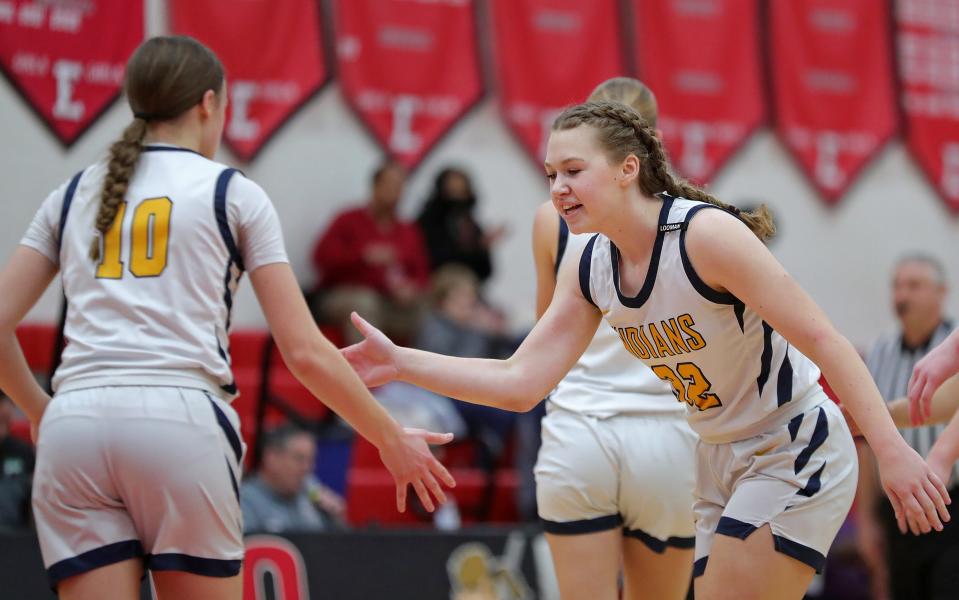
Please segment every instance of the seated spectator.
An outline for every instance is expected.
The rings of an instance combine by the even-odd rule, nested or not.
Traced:
[[[372,178],[372,196],[367,205],[346,210],[335,217],[316,245],[313,257],[320,279],[320,290],[315,301],[314,312],[319,320],[333,323],[341,327],[347,340],[351,342],[362,339],[349,322],[349,315],[354,309],[393,338],[410,340],[417,329],[423,291],[429,282],[429,261],[419,227],[399,218],[397,210],[406,178],[405,170],[397,163],[386,163],[377,169]]]
[[[449,167],[440,171],[435,180],[433,189],[418,218],[418,224],[423,232],[433,272],[447,264],[459,264],[471,270],[481,284],[493,273],[489,249],[506,232],[503,224],[485,232],[477,222],[474,215],[477,200],[468,176],[460,169]]]
[[[435,273],[432,287],[430,307],[425,314],[415,345],[420,349],[451,356],[489,358],[505,358],[513,352],[518,344],[508,333],[505,319],[501,314],[485,305],[479,297],[479,282],[470,270],[460,265],[447,265]],[[515,413],[491,407],[451,400],[466,424],[469,436],[479,439],[489,454],[486,459],[495,460],[503,449],[507,437],[511,432],[516,417]]]
[[[319,531],[341,528],[345,522],[345,503],[341,497],[318,482],[312,474],[316,457],[316,443],[312,434],[292,426],[283,426],[264,435],[262,462],[259,471],[244,480],[241,489],[241,503],[245,532]]]
[[[34,452],[30,444],[10,435],[10,425],[14,417],[14,406],[12,401],[0,393],[0,529],[19,529],[28,527],[30,522],[30,502],[31,482],[34,465]]]

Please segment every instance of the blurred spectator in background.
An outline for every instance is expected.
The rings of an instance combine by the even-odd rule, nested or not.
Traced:
[[[396,340],[411,340],[417,329],[423,293],[429,281],[429,261],[419,227],[414,223],[401,220],[397,211],[407,175],[402,166],[387,161],[373,173],[371,198],[365,206],[346,210],[335,217],[316,245],[313,256],[314,264],[319,274],[319,290],[314,301],[314,313],[318,321],[329,322],[340,326],[347,340],[353,342],[362,339],[349,322],[349,313],[355,310]]]
[[[316,457],[316,443],[312,433],[287,424],[264,435],[262,461],[258,471],[244,480],[241,490],[241,503],[245,532],[319,531],[342,528],[345,522],[345,503],[341,497],[315,479],[313,473]]]
[[[450,356],[488,358],[505,358],[512,354],[519,343],[509,335],[505,318],[501,314],[485,305],[479,298],[479,281],[471,271],[462,265],[446,265],[434,274],[430,297],[430,306],[425,314],[415,344],[417,348]],[[488,454],[484,460],[495,461],[501,454],[516,417],[515,413],[491,407],[451,400],[466,424],[468,435],[479,440]]]
[[[30,522],[30,502],[31,482],[35,458],[32,446],[26,442],[10,435],[10,426],[14,417],[14,406],[12,401],[0,392],[0,529],[19,529],[28,527]]]
[[[914,600],[955,598],[959,584],[959,504],[955,500],[959,495],[954,467],[951,481],[945,482],[954,501],[948,508],[952,518],[943,531],[917,536],[899,533],[892,508],[882,492],[872,452],[866,444],[859,444],[860,466],[857,494],[858,543],[860,553],[870,571],[874,600]],[[895,267],[892,283],[893,306],[899,325],[898,330],[879,339],[871,349],[866,363],[886,402],[906,395],[907,385],[915,363],[948,336],[954,325],[942,313],[947,291],[944,268],[934,257],[916,253],[903,256]],[[935,425],[902,430],[905,440],[925,458],[945,425]]]
[[[477,200],[469,178],[464,171],[453,167],[446,167],[436,176],[433,189],[418,218],[418,223],[424,235],[433,272],[447,264],[462,265],[470,270],[481,284],[489,278],[492,272],[490,249],[505,233],[505,225],[500,225],[484,232],[474,217]]]

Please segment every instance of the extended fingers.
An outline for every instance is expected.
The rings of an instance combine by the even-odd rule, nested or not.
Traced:
[[[412,484],[420,500],[428,512],[433,512],[435,508],[433,501],[428,492],[422,480],[418,479],[414,479]]]
[[[947,506],[947,502],[950,501],[949,495],[944,485],[935,473],[930,473],[928,479],[922,483],[926,493],[934,504],[939,517],[942,523],[947,523],[951,518]]]
[[[396,480],[396,500],[398,512],[402,513],[406,511],[407,488],[408,483],[405,481]]]
[[[433,458],[429,465],[431,473],[439,478],[446,485],[451,488],[456,487],[456,482],[444,465],[434,458]]]
[[[903,504],[906,514],[906,518],[909,524],[909,528],[914,534],[930,532],[932,528],[924,506],[920,501],[919,495],[929,502],[930,508],[932,508],[931,500],[930,502],[923,492],[917,492],[904,498]]]

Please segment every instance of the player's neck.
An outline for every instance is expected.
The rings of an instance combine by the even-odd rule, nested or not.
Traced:
[[[616,245],[626,263],[638,263],[645,262],[655,241],[658,229],[659,216],[662,206],[662,201],[657,198],[640,197],[626,202],[617,218],[604,233]]]
[[[160,122],[155,125],[151,126],[144,138],[143,145],[156,144],[169,144],[189,149],[199,153],[200,145],[200,134],[177,127],[170,127]]]

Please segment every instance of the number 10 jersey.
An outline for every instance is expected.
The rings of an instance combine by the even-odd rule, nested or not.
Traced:
[[[685,252],[686,226],[700,209],[718,209],[712,205],[664,195],[658,230],[644,284],[635,298],[624,295],[620,289],[618,248],[604,235],[594,235],[583,252],[580,265],[580,286],[584,296],[601,310],[627,350],[650,367],[655,374],[672,386],[675,397],[686,405],[689,424],[707,443],[725,443],[758,435],[789,420],[821,400],[818,383],[819,369],[735,296],[712,289],[701,280]]]
[[[89,257],[106,169],[106,161],[94,164],[54,191],[43,203],[21,242],[59,265],[68,308],[65,332],[67,344],[53,382],[55,391],[115,385],[162,385],[203,388],[229,399],[237,392],[230,367],[228,334],[233,301],[242,273],[270,263],[288,262],[277,215],[264,190],[238,172],[187,149],[168,145],[145,145],[111,228],[100,239],[100,260],[94,261]]]

